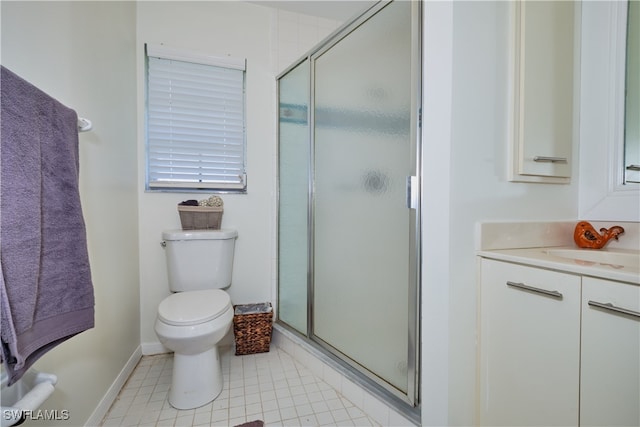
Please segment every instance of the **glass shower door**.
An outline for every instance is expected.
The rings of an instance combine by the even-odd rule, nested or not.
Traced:
[[[279,181],[278,248],[278,280],[279,286],[278,319],[305,335],[307,334],[308,244],[308,231],[309,169],[310,157],[308,111],[309,107],[309,61],[307,60],[294,68],[279,80],[279,121],[278,125],[279,143],[278,177]]]
[[[410,388],[408,379],[409,351],[411,269],[412,225],[415,215],[407,206],[407,176],[414,175],[416,146],[412,136],[412,74],[411,2],[396,1],[390,4],[332,46],[312,57],[313,75],[314,162],[313,303],[313,337],[406,394]]]

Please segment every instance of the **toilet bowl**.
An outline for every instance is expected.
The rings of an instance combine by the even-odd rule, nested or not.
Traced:
[[[223,387],[223,377],[217,344],[229,331],[233,318],[233,309],[229,295],[221,289],[211,289],[175,293],[164,299],[159,306],[155,327],[155,331],[160,341],[165,347],[174,352],[174,359],[172,383],[169,392],[169,403],[177,409],[193,409],[209,403],[219,395]]]

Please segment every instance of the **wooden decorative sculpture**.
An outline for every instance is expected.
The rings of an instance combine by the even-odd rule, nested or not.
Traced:
[[[599,234],[589,222],[585,221],[581,221],[576,226],[574,232],[574,241],[580,248],[597,249],[601,249],[613,238],[618,241],[618,235],[624,233],[624,228],[620,226],[614,226],[608,229],[602,227]]]

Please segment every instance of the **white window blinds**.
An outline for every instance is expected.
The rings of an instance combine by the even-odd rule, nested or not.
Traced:
[[[241,190],[245,188],[245,140],[244,93],[245,61],[191,54],[163,47],[147,45],[147,185],[149,189],[216,189]]]

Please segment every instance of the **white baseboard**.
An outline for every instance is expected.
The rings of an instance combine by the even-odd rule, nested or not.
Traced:
[[[171,351],[162,345],[160,342],[156,341],[157,342],[146,342],[141,344],[142,355],[146,356],[159,354],[170,353]]]
[[[85,424],[85,427],[99,426],[127,380],[137,365],[142,356],[141,346],[138,346],[132,354],[102,399]]]

